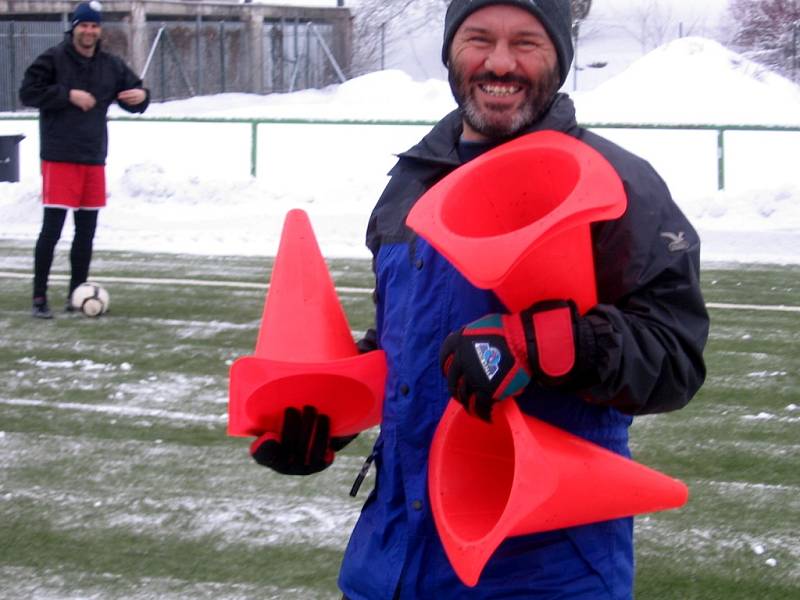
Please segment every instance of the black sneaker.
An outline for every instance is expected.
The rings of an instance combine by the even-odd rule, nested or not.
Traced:
[[[77,312],[75,308],[72,304],[69,298],[67,298],[66,302],[65,300],[64,312],[68,313],[72,313]]]
[[[47,299],[34,299],[32,307],[32,317],[42,319],[53,319],[53,314],[50,309],[46,300]]]

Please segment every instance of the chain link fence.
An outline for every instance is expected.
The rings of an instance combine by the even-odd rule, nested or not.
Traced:
[[[150,89],[153,102],[228,92],[253,92],[262,93],[285,92],[322,87],[341,81],[343,76],[330,50],[334,43],[334,27],[328,23],[283,19],[264,22],[261,33],[263,48],[263,73],[258,78],[245,24],[238,21],[210,20],[199,18],[192,20],[147,21],[148,59],[144,69],[145,85]],[[39,54],[64,39],[67,23],[63,21],[0,21],[0,111],[14,111],[22,109],[17,94],[25,70]],[[109,20],[103,22],[102,48],[121,57],[131,64],[129,53],[131,31],[129,22]]]
[[[58,21],[50,22],[10,21],[12,22],[0,22],[0,110],[7,111],[14,111],[21,108],[17,94],[25,69],[39,54],[62,40],[67,24]]]
[[[304,22],[299,20],[289,21],[273,21],[265,27],[263,39],[265,54],[269,58],[265,63],[265,92],[292,92],[300,89],[319,88],[337,82],[337,64],[329,57],[329,50],[334,44],[334,34],[333,27],[324,23]]]

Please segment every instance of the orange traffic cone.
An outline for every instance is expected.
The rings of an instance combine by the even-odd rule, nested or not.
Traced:
[[[230,369],[228,434],[235,436],[258,436],[266,432],[280,432],[284,409],[311,405],[330,417],[332,436],[347,436],[379,424],[386,372],[385,354],[381,351],[360,354],[353,340],[347,320],[306,213],[296,208],[287,213],[267,295],[254,355],[237,359]]]
[[[459,578],[468,586],[475,586],[488,559],[506,537],[556,529],[679,507],[688,500],[688,488],[679,481],[536,419],[522,414],[516,402],[507,399],[494,409],[492,425],[471,416],[456,402],[451,400],[432,443],[429,468],[429,490],[437,529],[448,557]]]
[[[619,217],[625,210],[627,202],[622,183],[611,165],[594,149],[572,137],[555,131],[542,131],[523,136],[497,147],[464,165],[432,187],[414,206],[407,218],[407,224],[440,252],[476,287],[493,290],[511,312],[523,310],[539,299],[572,298],[582,313],[596,304],[590,223]]]

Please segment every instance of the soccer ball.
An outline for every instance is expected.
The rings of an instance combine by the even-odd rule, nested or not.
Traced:
[[[109,294],[106,289],[97,283],[91,282],[84,282],[77,287],[73,292],[70,299],[71,304],[73,308],[80,311],[85,315],[89,317],[97,317],[108,311],[110,300]]]

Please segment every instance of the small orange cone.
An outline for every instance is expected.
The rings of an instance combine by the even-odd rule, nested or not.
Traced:
[[[539,299],[572,298],[582,313],[596,304],[590,223],[619,217],[625,210],[627,201],[621,180],[607,160],[590,146],[568,135],[554,131],[542,131],[523,136],[495,148],[460,167],[435,185],[414,205],[407,218],[407,224],[441,253],[476,287],[493,290],[511,313],[526,308]]]
[[[471,416],[455,401],[451,400],[432,443],[429,468],[429,491],[436,525],[446,553],[457,575],[467,586],[475,586],[488,559],[506,537],[545,531],[679,507],[688,500],[688,488],[677,480],[522,413],[514,400],[507,400],[495,407],[491,424]]]
[[[298,208],[287,213],[267,295],[254,355],[237,359],[230,368],[228,434],[235,436],[258,436],[266,432],[279,432],[285,408],[311,405],[330,417],[332,436],[347,436],[379,424],[386,372],[386,359],[382,350],[360,354],[351,335],[348,322],[306,213]]]

